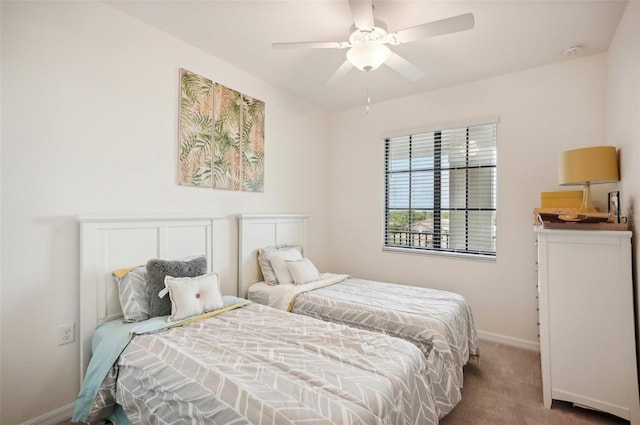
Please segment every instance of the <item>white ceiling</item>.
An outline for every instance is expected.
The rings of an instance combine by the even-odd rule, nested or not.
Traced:
[[[107,1],[107,3],[127,14],[162,30],[227,62],[330,111],[365,105],[368,91],[373,103],[420,92],[513,72],[606,51],[626,6],[627,0],[549,0],[439,1],[373,0],[375,18],[386,22],[389,32],[469,12],[475,15],[475,29],[391,47],[396,52],[423,70],[426,76],[415,82],[410,82],[385,65],[369,73],[354,69],[336,85],[328,86],[324,84],[344,61],[346,50],[323,49],[273,50],[271,44],[275,42],[308,41],[347,41],[353,21],[347,0],[230,1],[212,0],[189,1],[185,0],[150,1]],[[574,45],[585,46],[578,55],[567,57],[562,55],[563,50]]]

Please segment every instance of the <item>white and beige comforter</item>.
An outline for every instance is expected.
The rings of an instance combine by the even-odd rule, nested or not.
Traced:
[[[284,424],[361,424],[410,425],[438,423],[438,414],[430,387],[426,361],[420,351],[410,343],[384,335],[299,315],[293,315],[253,303],[221,314],[182,326],[133,337],[117,361],[118,375],[115,391],[116,402],[132,424],[182,423],[279,425]]]
[[[463,367],[468,361],[471,354],[478,355],[478,342],[471,309],[467,301],[460,295],[452,292],[364,280],[326,273],[322,280],[304,285],[282,285],[270,286],[263,283],[253,285],[249,290],[249,299],[303,315],[395,336],[411,342],[421,350],[427,359],[432,387],[437,403],[439,417],[445,416],[460,400],[463,381]]]

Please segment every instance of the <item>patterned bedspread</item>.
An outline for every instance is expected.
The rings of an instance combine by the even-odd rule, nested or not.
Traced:
[[[438,413],[429,384],[426,361],[418,349],[410,343],[383,335],[252,304],[201,321],[155,333],[135,336],[119,357],[116,398],[132,424],[170,423],[245,424],[277,425],[286,424],[324,425],[363,424],[407,425],[438,423]]]
[[[421,349],[428,361],[432,387],[435,393],[440,418],[449,412],[461,399],[461,388],[463,384],[463,367],[469,359],[470,354],[479,355],[477,337],[470,305],[461,295],[445,291],[392,284],[352,278],[348,278],[341,282],[297,294],[291,308],[291,312],[388,334],[410,341]]]

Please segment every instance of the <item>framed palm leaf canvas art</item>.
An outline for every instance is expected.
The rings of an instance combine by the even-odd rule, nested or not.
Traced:
[[[242,98],[243,118],[241,155],[241,166],[243,177],[243,185],[242,190],[246,191],[259,192],[263,192],[264,172],[264,131],[265,103],[257,99],[244,95]]]
[[[185,185],[211,187],[212,154],[211,156],[213,128],[213,81],[181,68],[180,73],[181,93],[179,111],[179,183]]]
[[[264,192],[264,149],[265,103],[193,73],[185,70],[181,70],[180,141],[180,155],[179,162],[180,184],[209,187],[216,189],[222,189],[255,192]]]

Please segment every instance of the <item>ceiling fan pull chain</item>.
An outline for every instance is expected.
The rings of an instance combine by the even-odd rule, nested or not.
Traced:
[[[368,86],[366,89],[367,98],[367,102],[365,110],[367,114],[368,114],[370,110],[371,98],[370,96]]]

